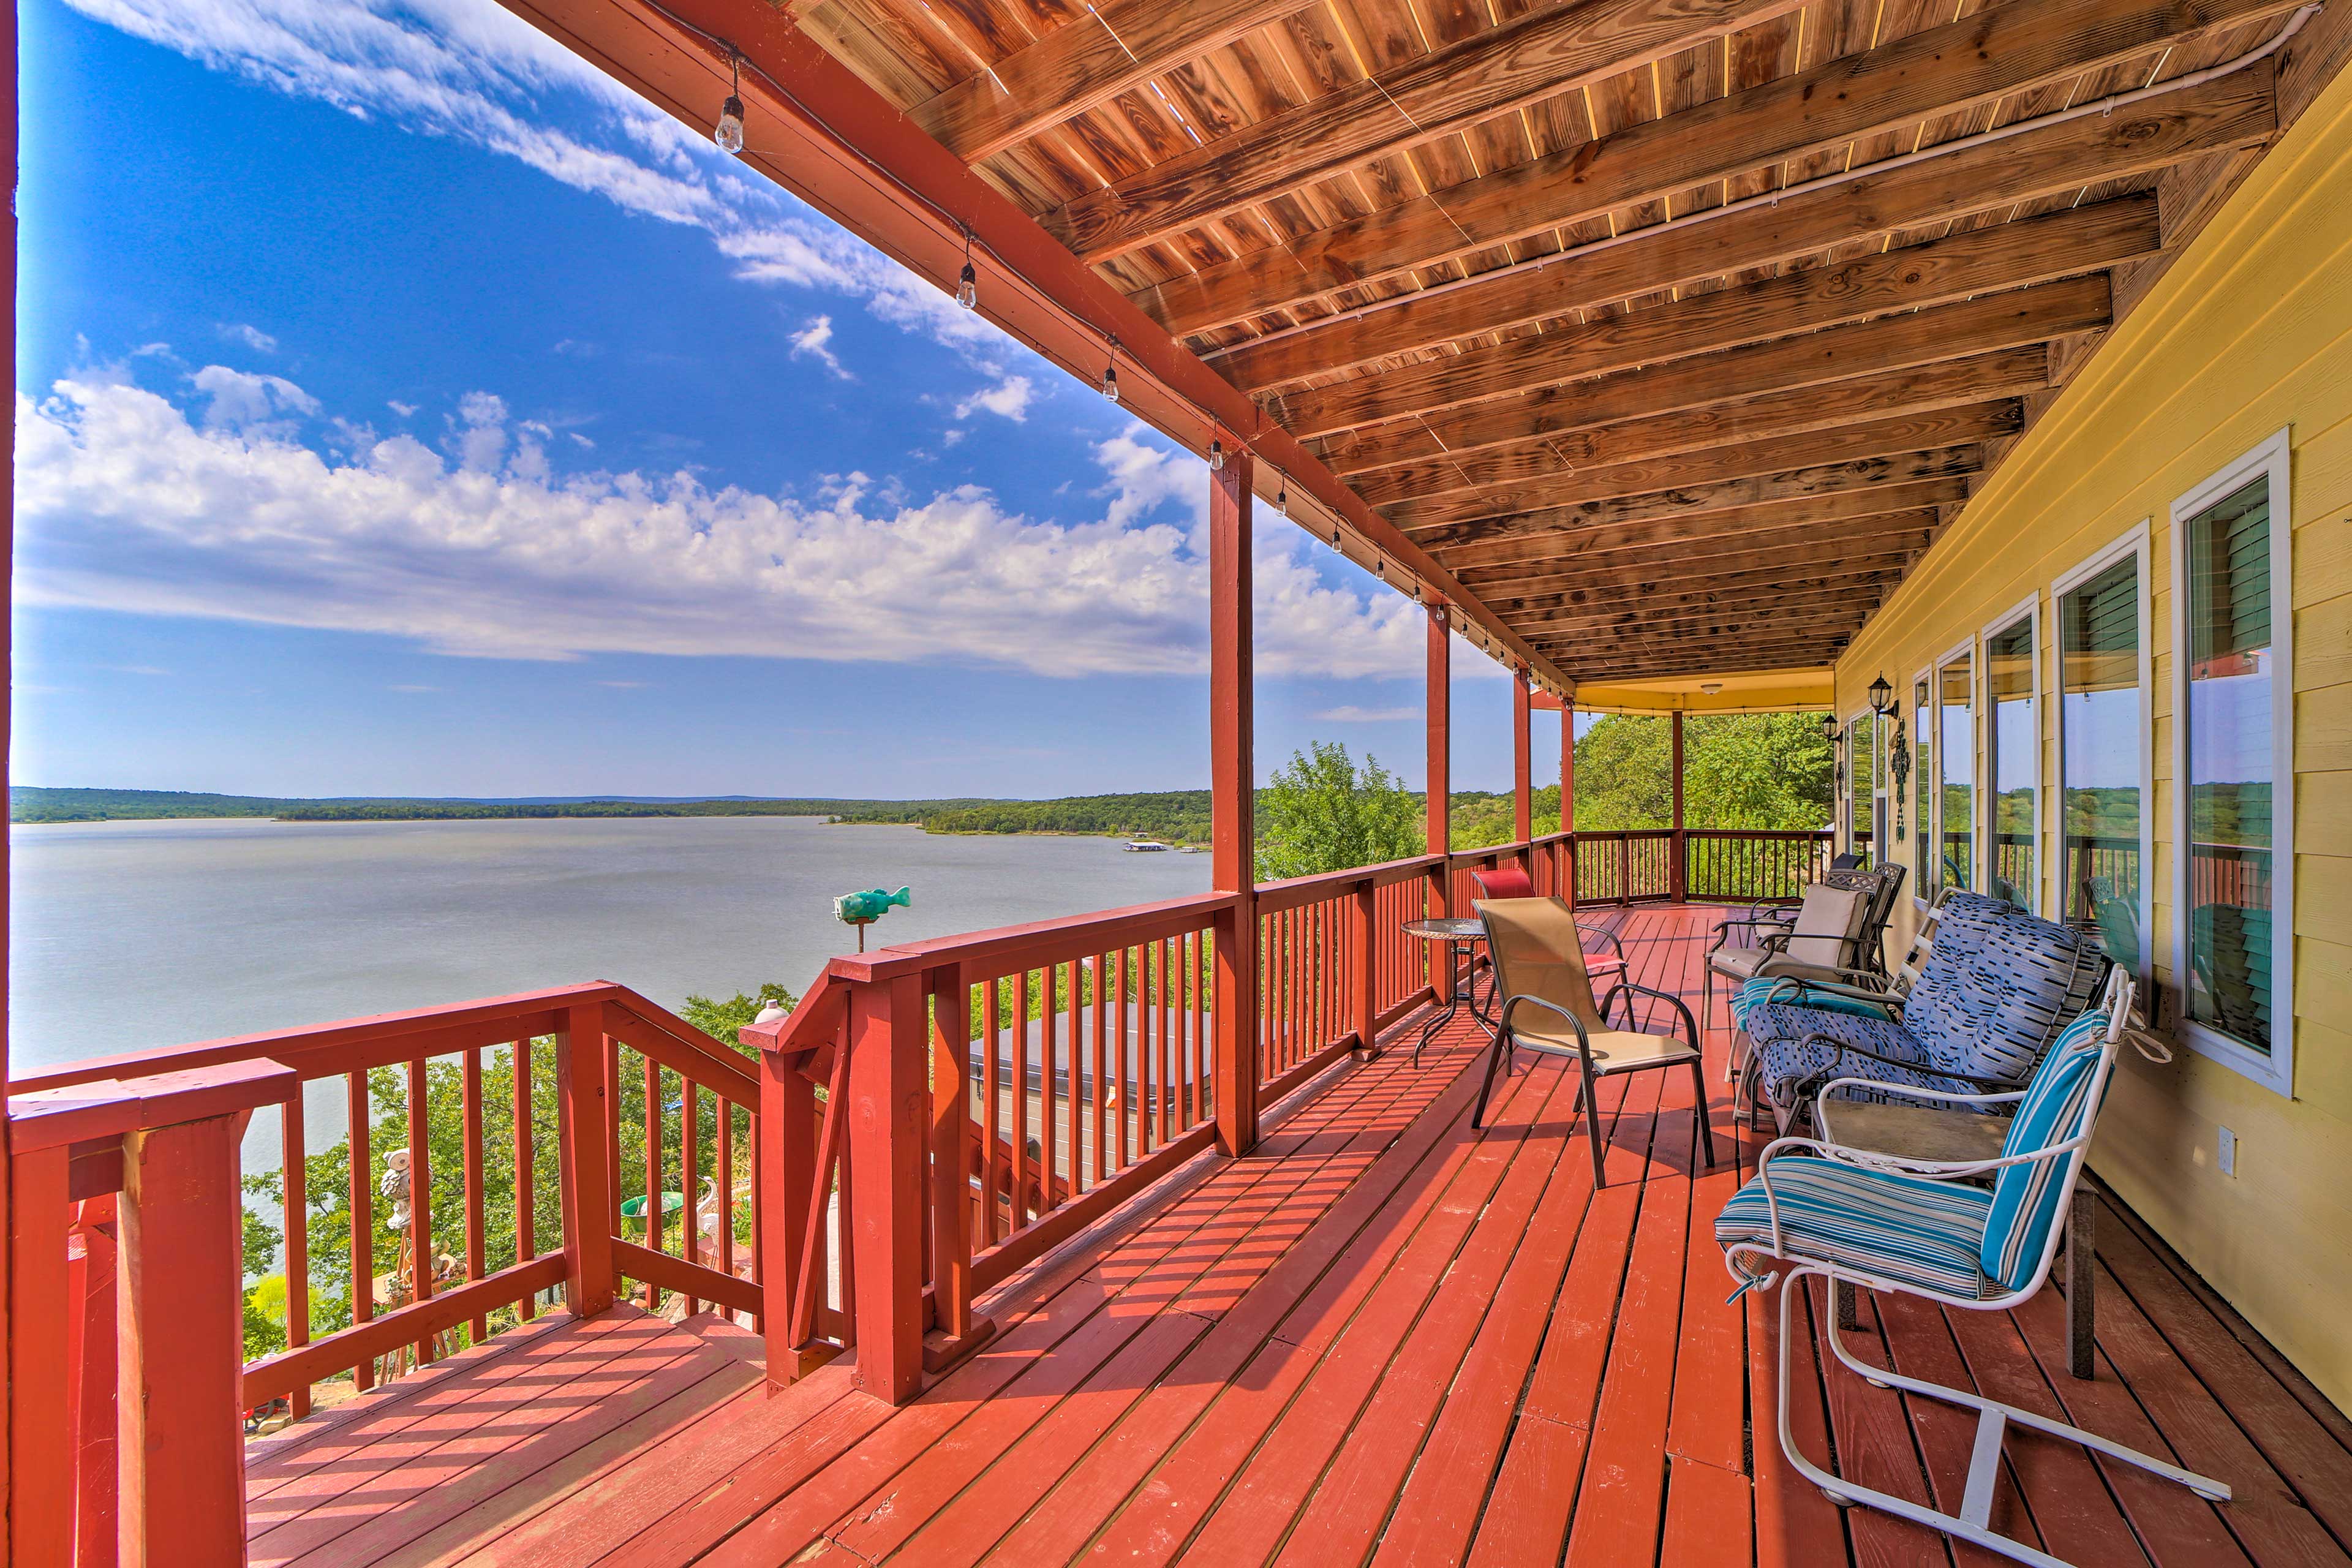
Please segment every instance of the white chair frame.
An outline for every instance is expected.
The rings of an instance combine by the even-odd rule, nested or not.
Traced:
[[[1823,1279],[1833,1300],[1838,1284],[1909,1294],[1954,1309],[2004,1311],[2035,1295],[2046,1280],[2063,1230],[2062,1219],[2072,1201],[2130,1012],[2132,980],[2119,969],[2111,973],[2105,997],[2111,1017],[2076,1135],[2036,1150],[1993,1160],[1964,1163],[1910,1160],[1801,1136],[1780,1137],[1766,1146],[1757,1164],[1771,1229],[1771,1244],[1737,1243],[1726,1248],[1727,1266],[1744,1287],[1751,1281],[1738,1258],[1792,1265],[1757,1288],[1780,1289],[1778,1426],[1780,1447],[1790,1464],[1839,1506],[1864,1505],[1902,1517],[2036,1568],[2073,1568],[2062,1560],[1991,1530],[1990,1521],[2007,1428],[2013,1425],[2062,1438],[2187,1487],[2210,1502],[2227,1503],[2232,1496],[2228,1483],[2182,1468],[2071,1425],[1964,1390],[1906,1375],[1860,1360],[1844,1345],[1833,1316],[1824,1320],[1823,1333],[1839,1362],[1875,1387],[1898,1389],[1977,1410],[1979,1421],[1959,1512],[1951,1514],[1891,1493],[1858,1485],[1808,1459],[1798,1447],[1790,1425],[1790,1371],[1795,1332],[1792,1311],[1797,1282],[1809,1276]],[[2023,1288],[1988,1299],[1966,1298],[1879,1275],[1791,1248],[1783,1236],[1769,1172],[1771,1159],[1788,1150],[1804,1150],[1856,1165],[1927,1180],[1953,1180],[2015,1165],[2063,1159],[2067,1165],[2038,1265]],[[1970,1106],[2020,1101],[2026,1090],[1975,1095],[1891,1086],[1862,1079],[1842,1079],[1822,1088],[1824,1096],[1848,1085],[1874,1092]]]

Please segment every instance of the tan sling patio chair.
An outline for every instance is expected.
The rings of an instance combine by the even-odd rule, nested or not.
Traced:
[[[1581,1077],[1577,1103],[1582,1110],[1592,1157],[1596,1187],[1605,1185],[1595,1090],[1602,1076],[1686,1066],[1692,1076],[1696,1126],[1710,1168],[1715,1162],[1697,1025],[1687,1005],[1672,994],[1619,980],[1596,1005],[1573,914],[1555,899],[1528,898],[1478,900],[1475,907],[1484,922],[1499,998],[1497,1025],[1472,1124],[1481,1125],[1496,1072],[1517,1047],[1575,1058]],[[1683,1036],[1611,1026],[1604,1016],[1622,997],[1629,1026],[1636,994],[1664,1002],[1679,1016]]]

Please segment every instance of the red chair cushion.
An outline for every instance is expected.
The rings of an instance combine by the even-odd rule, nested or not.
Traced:
[[[1496,900],[1536,897],[1533,881],[1526,870],[1517,868],[1499,868],[1471,873],[1481,897]]]

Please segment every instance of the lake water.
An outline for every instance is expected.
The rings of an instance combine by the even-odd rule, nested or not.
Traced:
[[[1088,837],[930,836],[912,827],[832,825],[807,818],[739,817],[324,824],[218,820],[12,826],[9,1057],[14,1075],[86,1058],[602,979],[621,983],[673,1009],[690,993],[727,996],[772,980],[798,992],[856,937],[831,915],[834,896],[856,889],[912,886],[914,907],[892,910],[868,934],[877,945],[1112,908],[1206,890],[1208,856],[1125,853],[1116,840]],[[314,1150],[341,1137],[340,1079],[305,1095]],[[277,1117],[260,1115],[247,1142],[247,1165],[275,1161]]]

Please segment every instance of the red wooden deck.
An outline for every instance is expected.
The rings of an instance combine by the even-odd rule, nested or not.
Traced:
[[[1465,1017],[1417,1072],[1406,1050],[1338,1070],[1285,1110],[1253,1158],[1197,1164],[982,1304],[1004,1330],[983,1352],[898,1411],[854,1390],[840,1363],[771,1396],[750,1361],[757,1343],[709,1319],[673,1327],[626,1307],[584,1324],[559,1316],[256,1447],[249,1468],[254,1563],[1052,1563],[1100,1561],[1205,1563],[1969,1564],[1996,1560],[1884,1514],[1840,1510],[1785,1473],[1774,1438],[1772,1301],[1732,1307],[1709,1223],[1758,1144],[1732,1133],[1719,1073],[1711,1078],[1723,1167],[1692,1174],[1687,1079],[1644,1073],[1605,1084],[1610,1186],[1595,1194],[1566,1074],[1545,1063],[1505,1081],[1487,1130],[1468,1128],[1477,1041]],[[2031,1436],[2016,1436],[1995,1523],[2082,1565],[2352,1564],[2352,1426],[2120,1212],[2099,1226],[2098,1377],[2067,1377],[2055,1289],[2012,1315],[1948,1312],[1906,1299],[1864,1305],[1862,1342],[1910,1370],[2072,1417],[2231,1482],[2240,1500],[2227,1509]],[[1878,1390],[1808,1357],[1794,1419],[1817,1458],[1834,1448],[1858,1479],[1957,1506],[1973,1423],[1960,1411]],[[1616,916],[1639,977],[1696,995],[1710,910],[1650,906]]]

